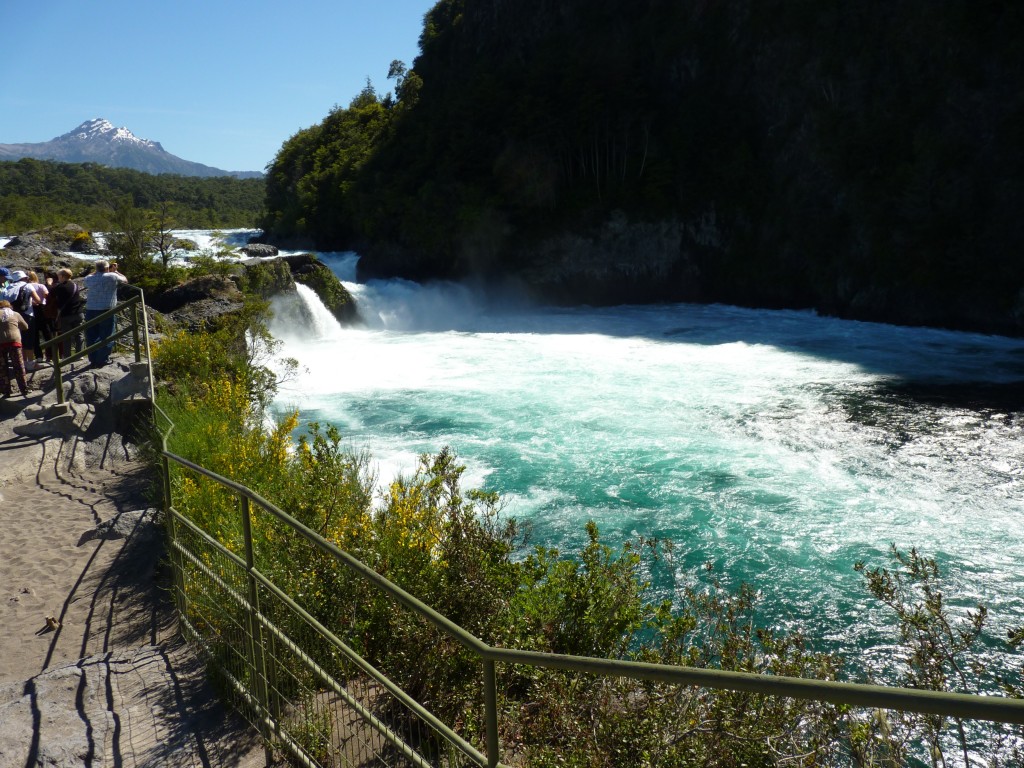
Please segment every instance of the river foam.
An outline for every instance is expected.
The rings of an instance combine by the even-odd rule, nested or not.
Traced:
[[[854,562],[888,566],[887,546],[915,547],[941,561],[964,604],[984,599],[999,626],[1024,621],[1024,446],[1022,406],[1024,342],[998,337],[843,321],[807,313],[690,305],[563,309],[493,306],[464,286],[385,281],[348,285],[366,324],[351,328],[303,322],[282,305],[273,330],[304,369],[300,385],[281,388],[279,407],[299,406],[304,417],[337,424],[356,448],[370,449],[384,477],[414,468],[415,455],[451,445],[466,464],[470,481],[501,493],[513,514],[532,523],[535,541],[570,549],[584,541],[584,522],[593,518],[612,543],[639,534],[673,539],[679,545],[678,576],[686,581],[701,564],[710,561],[729,583],[752,582],[761,590],[770,622],[812,624],[825,641],[846,649],[869,642],[881,618],[868,602]],[[344,279],[354,277],[354,254],[335,254],[329,261]],[[301,293],[300,304],[316,303],[315,297]]]

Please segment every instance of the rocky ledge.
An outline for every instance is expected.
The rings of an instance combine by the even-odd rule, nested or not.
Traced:
[[[0,260],[3,266],[10,268],[36,271],[41,274],[43,270],[67,267],[78,273],[90,263],[92,259],[84,259],[80,256],[90,256],[94,259],[105,253],[97,244],[91,234],[78,225],[68,224],[63,227],[52,227],[15,236],[4,246]]]
[[[170,289],[147,293],[146,300],[150,308],[170,321],[171,325],[193,331],[214,329],[223,316],[241,310],[244,304],[244,293],[248,292],[268,299],[282,293],[295,293],[295,284],[300,283],[312,289],[340,323],[349,324],[359,320],[354,300],[328,266],[311,254],[279,256],[275,246],[255,244],[240,249],[250,257],[233,264],[227,274],[206,274],[186,279]],[[22,234],[14,238],[0,251],[0,266],[36,272],[41,276],[47,271],[65,267],[82,276],[86,275],[96,257],[107,255],[98,248],[90,233],[74,224]]]

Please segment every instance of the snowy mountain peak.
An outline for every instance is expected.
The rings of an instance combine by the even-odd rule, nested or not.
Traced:
[[[154,147],[158,145],[154,142],[136,137],[126,126],[118,128],[104,118],[96,118],[84,122],[70,132],[54,140],[100,141],[125,143],[134,144],[145,147]]]
[[[254,178],[263,176],[259,171],[231,172],[183,159],[167,152],[159,142],[138,138],[126,127],[116,127],[103,117],[85,121],[70,131],[47,142],[14,144],[0,144],[0,161],[5,161],[32,158],[72,163],[97,163],[113,167],[128,168],[152,174],[168,173],[186,176],[235,176],[239,178]]]
[[[87,136],[95,136],[115,130],[115,126],[104,118],[96,118],[95,119],[83,122],[75,131],[79,131]]]

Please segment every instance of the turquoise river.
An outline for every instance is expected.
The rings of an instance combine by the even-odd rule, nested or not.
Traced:
[[[307,288],[294,301],[278,300],[273,331],[302,372],[281,390],[276,407],[339,426],[353,448],[369,450],[382,480],[414,469],[417,455],[451,445],[466,465],[466,484],[500,492],[508,513],[532,524],[534,541],[570,551],[585,540],[585,522],[594,519],[611,545],[638,534],[672,539],[677,545],[675,580],[696,584],[706,562],[730,585],[746,580],[761,591],[761,620],[776,626],[803,626],[816,646],[851,653],[884,654],[893,637],[885,611],[869,597],[853,564],[887,565],[890,543],[936,557],[943,568],[949,600],[962,609],[982,601],[992,614],[988,644],[996,656],[1007,628],[1024,622],[1024,340],[847,321],[807,313],[679,304],[565,309],[488,301],[463,286],[386,281],[356,284],[353,254],[321,254],[357,298],[363,324],[340,328]],[[655,575],[655,589],[668,593],[673,579]]]

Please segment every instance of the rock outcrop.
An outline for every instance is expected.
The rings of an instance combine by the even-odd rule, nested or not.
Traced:
[[[655,222],[629,222],[624,214],[618,212],[588,235],[569,233],[541,242],[533,249],[534,257],[519,273],[519,277],[546,300],[558,303],[580,303],[603,305],[639,302],[696,300],[700,295],[700,271],[695,254],[697,250],[714,245],[714,233],[707,222],[687,224],[674,220]],[[636,259],[636,253],[645,253],[645,259]]]
[[[244,304],[244,297],[235,281],[228,277],[217,275],[204,275],[190,280],[167,291],[152,296],[149,300],[149,306],[164,315],[179,327],[194,331],[215,329],[225,315],[239,311]]]
[[[0,264],[7,267],[40,272],[46,268],[67,267],[78,273],[90,262],[79,258],[76,254],[98,255],[100,251],[90,232],[75,224],[68,224],[63,227],[52,227],[19,235],[11,239],[0,252]]]
[[[238,250],[252,258],[264,258],[277,256],[279,252],[277,247],[269,244],[255,243],[249,243]]]
[[[268,298],[276,294],[294,291],[294,283],[300,283],[312,289],[339,323],[350,324],[358,320],[358,312],[354,299],[330,268],[310,253],[278,257],[274,259],[250,259],[243,262],[245,269],[244,280],[246,289]]]

